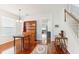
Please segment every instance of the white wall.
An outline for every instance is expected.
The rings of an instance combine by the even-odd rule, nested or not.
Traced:
[[[58,34],[62,29],[63,31],[62,26],[63,21],[64,23],[64,9],[66,5],[57,5],[52,11],[52,21],[51,19],[52,23],[52,41],[54,41],[56,35],[58,35]],[[59,25],[58,29],[57,27],[56,29],[55,25]]]
[[[2,17],[6,17],[12,19],[12,20],[16,20],[17,18],[17,16],[11,13],[0,9],[0,44],[2,44],[13,40],[13,36],[12,32],[13,34],[15,29],[16,31],[16,24],[15,22],[15,27],[10,27],[12,26],[8,27],[3,27],[2,24],[2,19],[3,21]],[[6,18],[5,20],[7,20]],[[8,25],[10,25],[9,23]],[[5,33],[6,33],[6,34],[5,35]]]

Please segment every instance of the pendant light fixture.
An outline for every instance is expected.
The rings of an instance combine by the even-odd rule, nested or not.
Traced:
[[[19,9],[19,13],[18,20],[16,20],[16,22],[21,23],[22,21],[21,9]]]

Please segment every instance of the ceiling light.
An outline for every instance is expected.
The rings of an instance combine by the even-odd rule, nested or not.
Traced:
[[[22,21],[21,10],[22,9],[19,9],[19,13],[18,20],[16,20],[16,22],[21,23]]]

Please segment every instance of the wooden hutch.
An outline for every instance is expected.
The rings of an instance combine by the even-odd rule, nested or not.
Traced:
[[[26,38],[24,42],[24,44],[25,46],[30,45],[30,46],[34,44],[36,40],[36,21],[25,21],[23,25],[23,33]],[[28,43],[29,43],[29,44],[28,45]]]

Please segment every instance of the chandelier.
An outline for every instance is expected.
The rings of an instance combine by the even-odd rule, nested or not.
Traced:
[[[19,13],[18,20],[16,20],[16,22],[21,23],[22,21],[21,9],[18,9]]]

